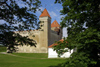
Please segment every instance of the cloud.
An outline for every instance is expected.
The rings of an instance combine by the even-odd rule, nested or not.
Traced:
[[[66,27],[64,28],[63,29],[63,37],[67,37],[68,36],[67,31],[67,27]]]
[[[49,13],[52,18],[55,17],[57,17],[57,14],[53,11],[50,12],[49,10]]]
[[[42,7],[38,8],[41,9],[42,12],[44,9],[44,7]]]
[[[41,11],[43,11],[44,10],[44,7],[39,7],[39,9],[38,8],[36,13],[39,15],[41,14]],[[40,10],[39,9],[40,9]]]
[[[50,5],[53,6],[53,4]]]
[[[57,8],[56,11],[60,12],[59,8],[58,10]]]
[[[22,1],[16,0],[16,2],[20,8],[24,7],[28,7],[29,9],[29,6]]]
[[[0,25],[4,24],[5,23],[7,22],[3,20],[0,20]]]

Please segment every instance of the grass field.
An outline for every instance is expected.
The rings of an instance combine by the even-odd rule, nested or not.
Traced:
[[[60,59],[62,58],[56,59],[49,59],[47,58],[47,54],[45,53],[20,53],[6,54],[2,54],[0,53],[0,67],[50,67],[54,66],[54,67],[60,63],[66,62],[64,61],[67,59]],[[5,49],[3,46],[2,50],[0,47],[0,52],[4,51],[5,51]]]
[[[2,46],[0,46],[0,52],[5,52],[6,51],[6,47]]]
[[[27,54],[23,53],[17,53],[15,54],[16,53],[12,54],[8,55],[10,54],[0,54],[0,67],[45,67],[54,66],[60,63],[62,63],[66,60],[64,59],[49,59],[47,58],[47,54],[36,54],[32,53],[34,54],[30,53],[25,53]]]

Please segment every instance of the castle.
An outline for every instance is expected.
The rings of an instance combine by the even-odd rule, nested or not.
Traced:
[[[62,28],[61,30],[60,26],[56,20],[51,24],[51,18],[47,10],[48,9],[44,9],[44,10],[40,16],[39,15],[40,25],[40,29],[36,30],[26,31],[19,31],[21,32],[17,31],[14,33],[18,33],[23,36],[27,36],[31,39],[35,40],[37,44],[36,43],[36,47],[32,46],[22,45],[24,46],[18,46],[18,51],[16,52],[21,53],[47,53],[48,51],[48,46],[49,46],[54,43],[56,42],[54,41],[60,41],[58,40],[62,39]]]

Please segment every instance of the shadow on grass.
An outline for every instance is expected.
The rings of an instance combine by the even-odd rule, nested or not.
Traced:
[[[54,66],[48,66],[51,67],[64,67],[63,64],[59,64]]]

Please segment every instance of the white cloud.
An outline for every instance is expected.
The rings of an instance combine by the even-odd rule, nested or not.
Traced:
[[[67,37],[68,36],[67,31],[67,27],[66,27],[64,28],[63,29],[63,37]]]
[[[60,12],[59,8],[58,10],[57,8],[56,11]]]
[[[57,18],[60,19],[61,19],[65,17],[65,15],[59,15],[61,16]]]
[[[40,12],[44,10],[44,7],[39,7],[39,10],[38,8],[36,13],[39,15],[42,13]],[[41,11],[39,11],[40,8]]]
[[[29,9],[29,6],[22,1],[18,0],[15,0],[18,5],[18,6],[22,8],[23,7],[28,7]]]
[[[3,20],[0,20],[0,25],[4,24],[5,23],[7,22]]]
[[[53,6],[53,4],[50,5]]]
[[[41,9],[42,12],[44,9],[44,7],[42,7],[38,8]]]
[[[53,11],[50,12],[49,10],[49,13],[52,18],[55,17],[57,17],[57,14]]]

